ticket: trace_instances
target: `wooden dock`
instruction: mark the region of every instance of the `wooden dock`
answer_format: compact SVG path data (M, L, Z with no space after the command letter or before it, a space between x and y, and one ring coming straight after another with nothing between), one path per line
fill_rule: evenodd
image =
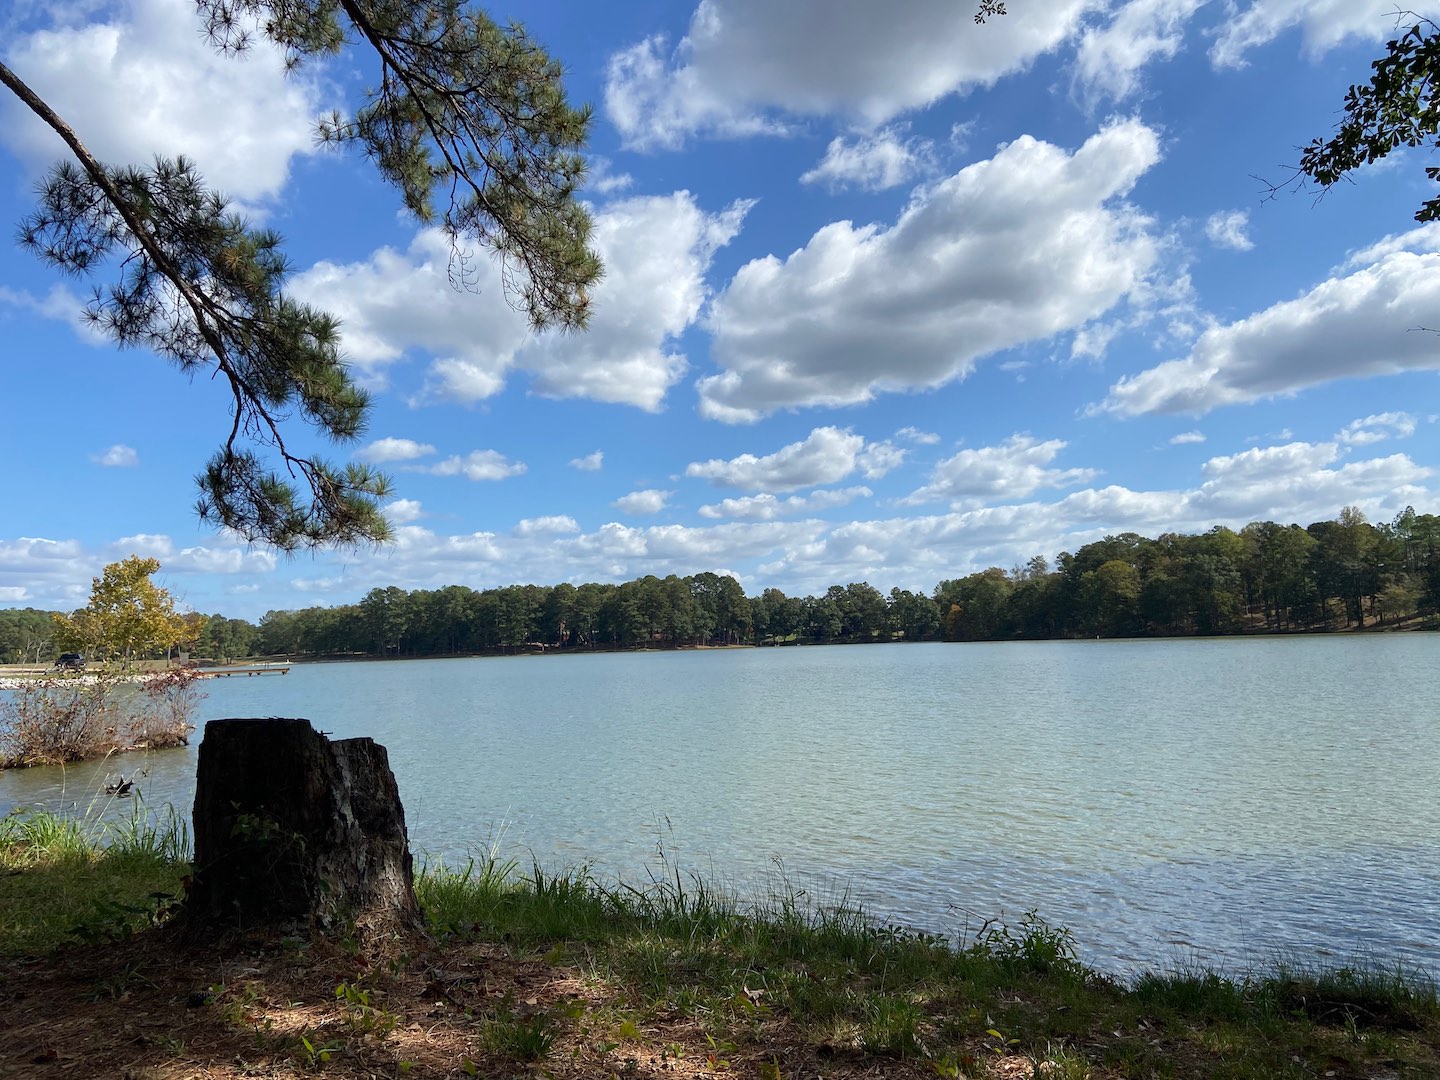
M287 675L290 669L290 664L265 664L240 667L200 669L204 677L221 677L271 675Z

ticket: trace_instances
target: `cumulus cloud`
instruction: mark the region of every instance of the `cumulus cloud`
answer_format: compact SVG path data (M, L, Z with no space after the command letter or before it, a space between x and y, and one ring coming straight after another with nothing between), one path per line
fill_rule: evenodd
M264 573L273 573L278 563L277 556L273 552L232 547L193 546L174 551L165 558L163 570L167 573L185 574L190 573L209 575L218 574L228 575Z
M631 492L614 501L612 505L623 512L634 515L654 514L664 509L672 492L655 489L645 489Z
M431 466L409 466L411 470L439 476L462 476L473 481L496 481L523 474L528 470L523 462L512 462L496 450L475 450L464 456L453 456Z
M417 524L397 524L395 543L383 550L345 554L343 568L323 563L309 576L284 582L287 590L310 593L311 602L349 603L372 587L435 588L462 582L481 589L521 582L625 581L647 574L692 574L705 569L736 568L753 589L774 586L791 593L820 592L837 581L867 580L883 590L895 585L927 591L938 581L992 566L1020 564L1035 554L1053 555L1116 532L1202 532L1219 523L1236 529L1253 520L1307 523L1334 517L1342 506L1356 505L1372 520L1390 520L1407 505L1428 506L1435 500L1434 470L1400 453L1364 459L1365 445L1336 438L1325 442L1272 445L1211 457L1173 488L1088 487L1040 498L1039 491L1020 501L970 500L938 513L830 523L819 512L864 489L823 490L789 498L764 493L717 503L705 517L714 524L634 527L614 522L583 532L564 516L528 518L509 531L439 534ZM0 539L0 590L37 606L68 610L84 603L90 579L104 563L136 551L159 552L174 578L201 588L204 573L221 570L230 584L210 586L217 597L281 570L273 555L254 553L225 539L179 552L169 536L130 536L94 550L72 540ZM1405 414L1379 414L1346 429L1404 428ZM1043 474L1058 469L1053 458L1035 465ZM257 600L251 618L269 606Z
M1244 9L1226 19L1209 55L1216 67L1239 67L1247 64L1247 53L1270 42L1291 29L1301 28L1304 52L1315 59L1352 36L1379 41L1395 28L1397 7L1395 0L1252 0ZM1403 4L1421 17L1435 17L1440 10L1435 3L1416 3Z
M574 518L567 515L553 515L521 520L512 531L516 537L525 538L572 534L580 531L580 527Z
M92 576L100 573L103 562L98 553L88 552L79 541L31 537L0 538L0 587L19 591L27 603L67 611L84 604L88 595Z
M370 381L383 383L385 369L417 349L434 357L427 395L471 404L499 392L528 332L525 322L506 302L500 272L493 259L481 258L469 263L472 289L458 290L452 286L452 246L440 230L420 230L404 253L388 247L376 250L367 260L342 265L323 260L291 280L290 291L298 298L332 313L340 319L347 358Z
M933 170L935 166L935 149L932 140L907 136L905 125L896 125L868 135L840 136L831 141L821 162L801 176L801 182L807 184L824 184L833 190L853 187L868 191L877 191L899 186Z
M1375 414L1348 423L1336 437L1339 442L1352 446L1367 445L1393 437L1402 439L1412 436L1417 426L1416 418L1406 412L1387 412L1380 414Z
M697 382L703 416L730 422L752 422L782 407L859 404L883 392L938 386L966 376L982 356L1082 327L1114 306L1146 279L1158 256L1148 220L1120 200L1160 156L1156 133L1136 120L1111 123L1073 153L1026 136L918 194L891 228L842 221L826 226L784 261L772 256L745 264L711 305L712 357L723 370Z
M1426 253L1440 251L1440 222L1430 222L1399 234L1389 234L1374 244L1351 253L1344 263L1334 272L1338 274L1382 261L1386 256L1399 252Z
M131 468L139 466L139 458L136 450L124 444L115 444L103 451L91 456L91 460L104 467L123 467Z
M765 492L784 492L806 487L838 482L858 469L869 479L879 478L902 462L906 451L887 442L867 444L865 438L850 431L828 426L814 429L804 440L790 444L769 455L759 456L747 453L728 460L715 459L687 464L685 476L710 480L715 485Z
M1062 488L1088 482L1098 474L1095 470L1083 468L1057 469L1048 467L1068 444L1057 439L1040 442L1026 434L1015 434L998 446L964 450L936 464L927 483L902 501L906 506L944 500L963 501L1025 498L1041 488Z
M436 453L436 447L405 438L387 437L376 440L356 451L354 455L359 460L374 464L404 461L410 461Z
M520 353L519 363L535 373L536 392L558 398L584 397L600 401L630 404L651 411L659 410L669 388L686 372L687 360L676 348L676 339L694 322L708 296L705 275L716 251L736 237L753 202L739 200L717 214L705 213L688 191L666 196L639 197L607 205L597 217L593 239L606 267L606 276L594 291L594 312L584 335L547 334L531 340Z
M611 57L604 96L606 111L629 147L675 149L696 133L730 136L785 131L793 117L837 114L871 126L1022 69L1069 37L1083 12L1102 6L1099 0L1054 0L1042 18L1006 18L978 27L972 23L973 9L943 0L901 0L888 4L836 4L823 0L796 0L778 5L767 0L702 0L693 14L685 38L672 50L663 38L651 37Z
M1209 217L1206 223L1206 234L1209 240L1218 247L1239 251L1248 251L1253 249L1254 245L1248 235L1249 219L1248 210L1218 211Z
M806 496L792 496L782 499L769 493L725 499L718 503L701 506L697 512L704 518L746 521L768 521L783 517L794 517L846 505L858 498L870 497L873 493L869 488L861 486L842 489L817 490Z
M1333 380L1440 368L1440 353L1431 334L1412 332L1431 321L1440 303L1440 254L1397 251L1346 277L1331 278L1297 299L1285 301L1239 321L1205 330L1185 358L1172 360L1114 383L1106 399L1091 410L1133 415L1148 413L1205 413L1217 407L1288 394Z
M879 479L900 466L909 454L907 449L899 447L888 441L867 444L856 456L856 466L867 479Z
M108 162L145 164L157 154L188 156L212 186L246 202L274 198L285 185L293 157L313 151L314 118L322 109L315 82L307 76L286 77L283 53L261 40L240 60L223 57L207 44L190 0L125 0L105 8L99 19L64 22L19 35L5 44L6 63L75 128L95 156ZM55 135L8 93L0 103L0 139L37 173L63 154Z
M1175 434L1169 441L1170 445L1184 445L1201 444L1206 442L1206 436L1202 433L1198 431L1191 431Z
M910 582L909 587L927 589L942 578L953 577L994 565L1009 566L1035 555L1071 550L1108 534L1130 531L1153 536L1165 531L1201 532L1219 523L1237 529L1254 520L1308 523L1333 518L1342 506L1357 505L1374 521L1391 518L1408 504L1419 505L1430 495L1426 483L1434 472L1401 455L1337 465L1341 448L1334 442L1270 447L1210 459L1202 466L1198 485L1170 490L1135 490L1119 485L1079 490L1052 502L1035 500L1005 505L974 505L943 514L851 522L828 529L817 527L811 541L787 547L782 556L759 568L766 579L813 592L839 580L861 578L876 582Z
M386 518L394 525L404 525L419 519L423 514L421 503L415 500L399 499L385 505L382 510Z
M1182 45L1185 25L1206 0L1131 0L1120 8L1107 25L1087 27L1081 34L1075 61L1075 79L1084 96L1093 103L1103 99L1119 101L1138 91L1140 71L1155 59L1167 60L1175 56Z
M593 315L585 335L534 334L507 302L500 269L494 259L478 258L465 263L469 288L458 290L451 285L454 254L448 239L438 230L421 230L404 253L384 247L361 262L342 265L322 262L296 277L291 289L297 296L336 314L343 322L346 353L370 382L384 383L386 367L418 352L431 357L424 388L413 404L441 401L475 404L499 393L517 368L534 374L534 392L550 397L581 397L657 410L688 364L674 342L696 319L708 295L704 278L715 252L735 237L751 204L742 200L715 214L701 210L688 191L671 195L628 199L606 205L596 216L593 241L606 266L606 276L593 292Z
M577 470L590 472L598 471L602 468L604 455L603 451L597 450L590 454L570 460L569 465Z

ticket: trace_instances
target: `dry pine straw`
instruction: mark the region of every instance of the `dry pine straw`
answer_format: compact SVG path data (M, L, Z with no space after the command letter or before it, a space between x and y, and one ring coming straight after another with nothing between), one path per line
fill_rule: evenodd
M69 947L47 958L0 962L0 1077L166 1080L315 1075L336 1078L463 1077L647 1078L730 1077L785 1078L936 1077L928 1061L881 1058L807 1044L777 1015L712 1046L699 1020L681 1015L639 1017L625 1010L623 996L582 971L535 957L517 957L490 943L417 947L410 955L366 956L326 942L303 948L247 943L225 947L184 945L162 929L117 944ZM556 1018L553 1044L541 1062L527 1063L486 1048L484 1019L499 1014L524 1021L543 1014ZM989 1057L979 1066L995 1077L1033 1076L1030 1059ZM373 1013L336 999L341 982L366 989ZM330 1047L328 1060L312 1059L301 1043L302 1035L318 1053Z

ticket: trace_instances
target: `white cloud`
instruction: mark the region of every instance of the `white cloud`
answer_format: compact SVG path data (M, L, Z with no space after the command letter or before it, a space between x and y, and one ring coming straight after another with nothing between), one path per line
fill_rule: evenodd
M1227 15L1220 34L1209 55L1217 67L1240 67L1246 64L1248 51L1269 43L1292 28L1301 27L1305 54L1316 59L1351 36L1380 41L1395 28L1397 10L1408 7L1421 17L1435 17L1437 5L1413 2L1397 5L1394 0L1253 0L1243 10Z
M867 450L872 450L876 444L867 445L864 438L849 431L827 426L814 429L804 440L790 444L771 454L762 457L747 453L728 460L715 459L687 464L685 476L706 479L717 485L773 493L838 482L860 467ZM887 456L882 451L872 467L883 467Z
M383 508L384 516L394 525L401 525L411 523L423 516L422 505L418 500L400 499L387 504Z
M1132 415L1147 413L1204 413L1220 406L1286 394L1334 380L1440 368L1440 354L1434 335L1415 329L1431 323L1440 307L1440 255L1398 251L1346 277L1332 278L1297 299L1285 301L1231 324L1211 328L1202 334L1187 357L1169 361L1114 383L1105 401L1090 410Z
M792 496L782 499L769 493L725 499L718 503L701 506L697 512L704 518L746 521L768 521L787 516L792 517L846 505L858 498L870 497L873 493L868 487L859 486L843 489L817 490L806 496Z
M519 363L536 374L535 389L539 394L559 398L586 397L594 400L630 404L653 412L661 407L668 389L687 371L686 357L675 349L675 340L695 321L708 294L704 278L715 252L736 236L752 203L738 200L717 215L703 212L688 191L666 196L641 197L610 204L596 217L594 243L606 265L606 276L595 289L592 319L584 335L547 334L531 340L520 352Z
M102 330L84 317L88 301L64 285L58 283L51 286L43 296L37 296L25 290L17 290L0 285L0 305L17 308L51 319L68 324L78 337L88 345L110 347L112 343Z
M505 456L494 450L476 450L463 457L453 456L439 463L429 466L409 466L410 470L441 476L453 476L462 475L472 481L497 481L525 473L528 467L523 463L509 461Z
M531 535L483 533L447 536L414 526L397 530L396 544L382 552L360 552L347 557L344 577L327 575L291 583L292 587L335 602L347 602L373 587L394 584L406 589L442 587L462 580L476 589L502 586L521 581L553 582L626 581L651 573L690 575L709 568L722 573L727 565L779 554L812 538L818 523L790 522L732 522L701 527L669 525L636 527L611 522L589 533L574 535Z
M383 383L385 368L419 351L432 356L423 390L412 404L440 401L474 404L500 393L516 368L532 372L534 392L554 398L581 397L659 410L669 388L684 374L688 363L673 343L696 319L708 295L704 276L716 251L735 237L751 204L738 201L715 215L701 210L687 191L671 195L635 198L608 204L596 217L593 241L606 266L606 275L593 292L593 313L587 332L575 336L556 331L536 336L506 301L504 284L495 260L480 256L467 262L468 288L452 288L453 253L448 239L439 230L421 230L404 254L384 247L362 262L343 265L322 262L296 277L291 289L297 296L336 314L342 320L346 352L369 381Z
M1190 431L1177 434L1169 440L1170 445L1182 445L1203 444L1206 440L1206 436L1202 433L1198 431Z
M189 156L210 185L242 201L273 199L285 185L292 157L314 151L313 122L321 107L314 83L308 76L286 77L282 53L262 40L240 60L222 57L206 43L191 0L127 0L105 8L102 20L63 24L24 34L6 43L6 63L71 124L97 158L118 164L146 164L157 154ZM0 138L36 172L65 154L55 135L8 93L0 102Z
M1209 240L1218 247L1239 251L1248 251L1253 249L1254 245L1248 235L1249 219L1248 210L1218 211L1209 217L1206 223L1206 234Z
M103 451L91 456L91 460L102 466L109 467L123 467L131 468L139 466L139 458L136 450L124 444L115 444Z
M782 407L859 404L883 392L938 386L965 376L984 355L1081 327L1113 307L1146 278L1158 256L1148 219L1119 201L1160 156L1156 133L1136 120L1113 122L1072 153L1026 136L918 194L891 229L840 222L825 226L784 262L772 256L744 265L711 306L712 358L725 370L697 382L703 416L733 422L751 422Z
M589 159L585 191L603 195L610 195L629 189L634 183L632 175L625 173L616 173L612 171L612 163L607 157L597 156Z
M414 440L404 438L386 437L372 442L354 453L354 457L362 461L376 464L401 461L409 461L436 453L436 449L433 445L420 443Z
M856 466L867 479L879 479L900 466L909 454L907 449L899 447L888 441L867 444L856 456Z
M652 514L664 509L672 492L654 489L646 489L632 492L614 501L612 505L626 513L634 515Z
M218 547L196 546L182 549L165 556L163 569L166 573L224 574L229 575L240 574L273 573L278 564L278 558L273 552L232 547Z
M1355 269L1379 262L1389 255L1399 252L1426 253L1440 251L1440 222L1430 222L1400 234L1390 234L1374 244L1352 253L1335 273Z
M936 582L994 565L1008 566L1129 530L1152 536L1168 531L1201 532L1219 523L1234 528L1261 519L1301 523L1333 518L1342 506L1357 505L1372 521L1390 520L1407 505L1434 504L1433 470L1402 454L1355 460L1366 448L1336 441L1268 446L1211 458L1173 488L1146 490L1114 485L995 505L967 504L946 513L829 523L816 515L850 497L865 498L864 489L824 490L790 498L766 493L717 503L705 516L716 523L702 527L671 525L637 528L613 522L584 533L564 516L526 519L510 531L443 535L418 525L397 523L395 544L382 550L351 553L303 578L284 582L291 593L308 593L307 602L348 603L373 587L436 588L460 582L481 589L524 581L625 581L647 574L692 574L707 568L738 568L751 582L750 591L773 585L793 594L821 592L836 581L867 580L885 592L892 584L928 591ZM23 602L66 611L84 603L90 579L104 563L136 551L161 553L172 582L201 587L204 573L223 571L231 583L208 586L217 599L282 570L275 557L223 541L177 552L175 543L164 535L138 535L93 549L72 540L0 540L0 597L23 595ZM1050 460L1033 462L1042 475L1056 471ZM271 605L256 599L252 619ZM1021 470L1022 484L1013 493L1035 478Z
M938 434L922 431L910 425L897 430L894 437L924 445L937 445L941 440Z
M838 136L831 141L821 162L800 177L802 183L813 184L825 183L832 191L853 186L866 191L877 191L899 186L933 170L935 166L935 149L932 140L906 137L906 125L895 125L870 135Z
M379 249L363 262L340 264L322 261L292 279L290 290L296 297L336 315L341 321L345 355L369 381L384 383L384 369L417 348L435 356L427 395L471 404L499 392L529 331L524 320L506 303L501 275L493 259L482 257L468 263L472 288L456 290L451 282L453 252L449 241L439 230L420 230L404 253L388 247Z
M164 560L169 558L175 550L173 541L168 535L140 533L119 538L109 546L108 553L113 554L116 559L136 555Z
M1415 417L1407 413L1393 411L1369 416L1348 423L1336 437L1339 442L1353 446L1366 445L1392 438L1407 438L1414 434L1417 424Z
M1098 0L1053 0L1042 17L1011 17L980 26L972 24L973 8L943 0L899 0L885 5L805 0L776 4L766 0L701 0L692 16L686 37L672 53L663 38L649 38L611 57L605 92L606 111L628 145L636 148L677 147L693 134L743 135L786 130L790 117L838 114L872 127L966 89L991 84L1005 74L1021 70L1068 38L1083 11L1101 6Z
M874 583L899 583L928 591L937 581L993 566L1011 566L1037 553L1051 555L1115 533L1132 531L1151 536L1167 531L1202 532L1220 523L1236 529L1253 520L1308 523L1333 518L1342 506L1357 505L1373 520L1388 520L1409 504L1420 505L1433 496L1425 485L1434 472L1401 455L1335 466L1341 450L1334 442L1255 449L1206 461L1198 486L1171 490L1133 490L1119 485L1075 491L1055 501L966 507L947 514L853 522L827 529L816 525L812 539L787 546L782 556L760 567L766 583L779 582L789 590L817 592L838 580L866 579Z
M1085 97L1093 102L1103 99L1122 100L1138 91L1140 70L1155 59L1167 60L1175 56L1183 43L1184 29L1191 17L1207 0L1129 0L1104 27L1088 27L1081 35L1075 63L1075 79Z
M88 552L79 541L32 537L20 537L12 539L0 538L0 587L20 590L26 602L44 608L68 611L84 604L89 594L92 576L100 574L104 560L98 553Z
M602 469L604 454L602 450L596 450L590 454L570 460L569 465L577 470L591 472Z
M513 531L514 536L523 538L572 534L580 532L580 527L574 518L567 515L553 515L521 520Z
M1048 467L1067 444L1059 439L1040 442L1026 434L1015 434L998 446L962 450L934 466L929 482L902 501L906 506L943 500L962 501L1001 499L1009 501L1024 498L1041 488L1064 488L1087 482L1097 475L1096 470L1084 468L1056 469Z

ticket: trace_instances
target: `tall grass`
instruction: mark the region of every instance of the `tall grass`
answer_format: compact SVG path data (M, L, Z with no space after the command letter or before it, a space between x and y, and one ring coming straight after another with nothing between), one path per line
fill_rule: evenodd
M1028 1059L1036 1077L1181 1075L1267 1078L1306 1075L1313 1062L1400 1060L1435 1063L1440 1004L1434 981L1411 973L1354 967L1320 972L1281 967L1237 977L1201 969L1139 976L1126 985L1087 969L1078 959L1070 933L1029 912L1013 925L993 920L960 937L944 937L886 924L846 901L818 904L783 882L760 900L748 900L672 868L639 884L601 881L585 866L554 872L501 859L491 850L457 864L429 861L417 875L417 892L437 936L504 942L516 950L579 966L623 991L626 1008L653 1015L692 1017L719 1046L740 1044L783 1017L808 1044L874 1056L928 1059L940 1076L979 1075L985 1058Z
M602 880L586 865L556 871L506 858L492 846L461 861L425 860L416 878L416 892L441 947L476 940L505 945L521 956L580 969L606 992L606 1006L591 1011L596 1030L642 1031L637 1019L678 1018L707 1040L716 1061L765 1051L782 1027L790 1044L849 1054L927 1062L939 1076L979 1076L992 1059L1013 1074L1054 1078L1187 1076L1247 1080L1316 1076L1440 1076L1440 998L1434 980L1413 973L1354 965L1326 971L1285 964L1235 977L1203 969L1143 974L1124 985L1085 968L1067 931L1029 912L1013 925L992 921L960 936L938 936L879 921L842 895L820 904L779 876L764 895L750 899L669 865L640 881ZM26 813L0 819L0 956L41 952L63 943L122 936L154 922L174 897L189 854L189 833L178 814L153 815L138 805L127 820ZM566 1007L511 1009L509 998L481 1016L480 1044L492 1053L522 1062L543 1060L573 1025Z
M45 953L66 942L122 938L158 920L178 900L191 849L188 823L171 807L153 814L137 799L127 818L108 818L94 808L86 815L66 815L43 811L18 811L0 819L0 956Z

